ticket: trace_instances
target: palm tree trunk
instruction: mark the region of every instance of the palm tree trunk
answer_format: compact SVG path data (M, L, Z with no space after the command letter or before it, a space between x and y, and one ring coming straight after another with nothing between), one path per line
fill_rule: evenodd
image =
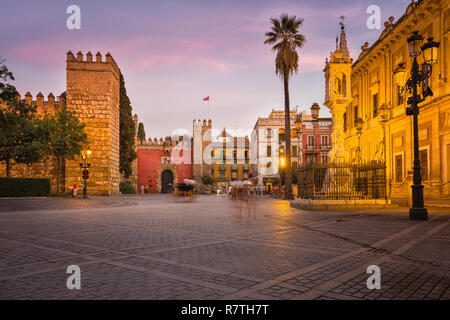
M284 199L288 200L292 198L292 184L291 161L291 151L290 118L290 112L289 89L289 74L287 68L284 68L284 73L283 77L284 81L284 86L285 108L285 138L286 144L285 157L286 161L285 174L285 190Z
M8 158L6 161L6 178L9 178L10 176L10 161Z
M56 187L57 191L57 196L61 195L60 194L59 186L60 182L60 158L58 155L57 160L57 174L56 181L57 189Z

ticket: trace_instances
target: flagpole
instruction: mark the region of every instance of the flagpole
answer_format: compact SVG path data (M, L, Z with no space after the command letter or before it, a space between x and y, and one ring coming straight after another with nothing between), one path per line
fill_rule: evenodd
M207 120L211 119L210 118L210 97L208 100L208 119Z

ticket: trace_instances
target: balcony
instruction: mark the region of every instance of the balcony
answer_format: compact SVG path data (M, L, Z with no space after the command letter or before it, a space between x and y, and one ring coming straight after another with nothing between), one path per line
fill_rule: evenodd
M306 146L307 150L311 150L315 149L315 148L314 144L309 144Z
M321 150L327 150L331 149L331 145L329 144L322 144L320 147Z

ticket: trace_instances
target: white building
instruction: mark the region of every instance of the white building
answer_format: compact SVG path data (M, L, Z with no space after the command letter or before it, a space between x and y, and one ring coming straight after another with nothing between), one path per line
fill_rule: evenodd
M276 110L272 110L268 118L259 118L254 127L252 134L250 147L252 168L252 176L260 186L264 186L269 189L279 183L280 173L279 167L280 155L284 155L285 145L285 115L284 111ZM297 167L299 156L298 140L295 127L295 122L297 115L296 110L291 110L290 114L291 122L291 160L293 168Z

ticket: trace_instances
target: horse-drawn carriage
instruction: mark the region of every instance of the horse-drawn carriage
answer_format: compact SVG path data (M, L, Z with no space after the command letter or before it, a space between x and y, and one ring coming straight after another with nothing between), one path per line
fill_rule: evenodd
M173 194L175 198L175 199L183 197L183 201L184 200L188 199L189 202L191 202L194 196L194 187L197 181L193 180L185 179L184 178L183 183L179 183L177 184L175 192Z

